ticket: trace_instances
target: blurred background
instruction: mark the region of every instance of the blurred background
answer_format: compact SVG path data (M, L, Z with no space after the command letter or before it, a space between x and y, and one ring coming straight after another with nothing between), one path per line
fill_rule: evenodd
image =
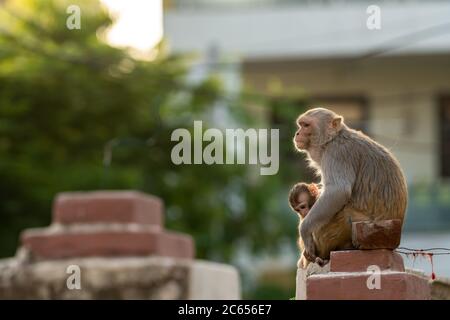
M195 239L198 258L229 263L239 268L243 283L243 297L287 299L295 295L297 217L288 207L287 194L294 182L315 180L292 145L296 116L311 106L325 106L344 116L348 125L364 132L390 149L400 161L409 184L409 204L402 245L412 248L450 247L450 1L376 1L380 11L380 30L367 27L369 1L179 0L122 1L118 0L0 0L0 258L15 255L20 230L50 224L52 198L60 191L111 189L135 189L159 196L165 201L168 228L192 234ZM205 128L278 128L280 132L280 171L275 176L260 176L256 165L174 165L170 159L172 131L177 128L193 129L193 120L203 120ZM81 29L69 30L66 25L69 4L80 6ZM450 277L450 256L434 257L434 270L438 277ZM431 272L431 264L425 259L410 260L405 257L408 266Z

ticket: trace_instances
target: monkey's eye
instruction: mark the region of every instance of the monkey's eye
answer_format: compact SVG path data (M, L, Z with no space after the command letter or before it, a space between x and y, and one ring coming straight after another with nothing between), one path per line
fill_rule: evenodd
M307 209L307 206L305 205L300 205L300 209Z
M303 126L305 128L309 127L310 124L306 123L303 123L302 127Z

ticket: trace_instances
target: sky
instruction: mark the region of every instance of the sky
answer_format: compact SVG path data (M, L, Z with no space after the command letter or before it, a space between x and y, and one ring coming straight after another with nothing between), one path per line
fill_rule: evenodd
M113 14L118 16L116 23L112 28L108 34L107 39L112 45L119 46L127 46L142 51L150 50L162 37L162 0L101 0L109 9Z

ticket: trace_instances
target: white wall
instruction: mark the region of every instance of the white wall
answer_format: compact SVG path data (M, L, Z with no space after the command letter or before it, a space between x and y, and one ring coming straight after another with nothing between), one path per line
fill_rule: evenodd
M169 9L164 13L164 34L173 52L204 52L213 45L228 53L240 55L245 58L290 57L349 56L363 53L386 42L416 31L444 23L449 23L450 11L450 3L442 1L400 2L378 2L381 9L381 30L368 30L366 26L367 14L366 9L372 2L355 3L357 2L345 3L308 5L259 7L253 8L246 7L231 9L208 7ZM418 38L427 37L428 39L416 42L404 48L401 52L450 52L450 33L442 34L450 25L444 30L434 30L436 34L422 33ZM397 43L404 41L398 38Z

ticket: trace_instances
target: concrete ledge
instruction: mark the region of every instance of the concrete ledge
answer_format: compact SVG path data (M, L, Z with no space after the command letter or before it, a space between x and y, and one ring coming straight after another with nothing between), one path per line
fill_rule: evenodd
M206 300L210 299L214 300L231 299L240 299L241 288L240 287L239 274L235 268L229 265L196 260L191 266L190 271L190 282L188 293L189 299L200 300Z
M431 289L432 299L437 300L450 300L450 278L437 278L436 280L431 282Z
M232 266L202 261L152 256L154 257L92 258L87 258L45 261L28 264L12 263L10 259L4 261L0 260L0 299L240 299L240 283L238 271ZM72 273L66 271L71 264L80 267L81 289L68 289L67 282Z
M296 300L307 300L307 287L306 283L309 276L321 274L328 274L330 271L330 263L326 264L325 266L321 266L315 263L310 263L306 269L298 268L296 278Z

